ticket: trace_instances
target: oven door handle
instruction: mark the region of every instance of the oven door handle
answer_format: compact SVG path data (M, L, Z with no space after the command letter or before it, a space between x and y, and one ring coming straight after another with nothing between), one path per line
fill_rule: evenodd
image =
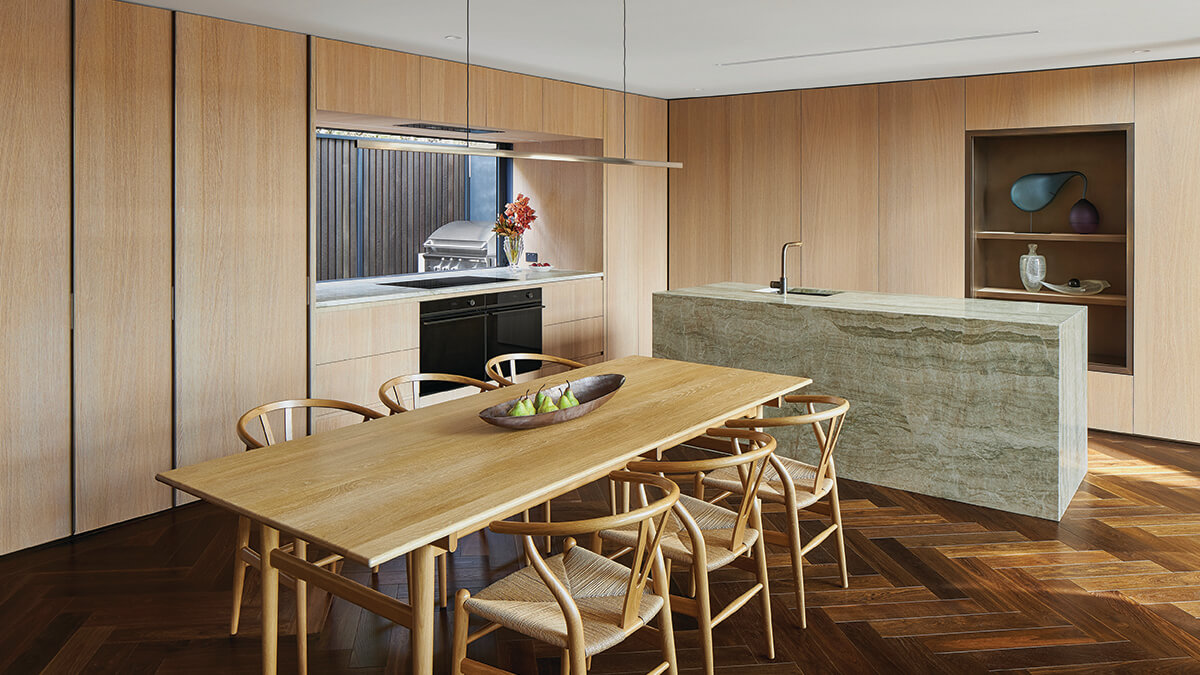
M484 313L474 313L472 314L466 314L448 318L431 320L422 320L421 322L422 326L427 326L447 323L484 316Z
M533 309L545 309L545 305L529 305L525 306L498 310L493 310L488 312L489 315L497 315L519 311L527 311Z

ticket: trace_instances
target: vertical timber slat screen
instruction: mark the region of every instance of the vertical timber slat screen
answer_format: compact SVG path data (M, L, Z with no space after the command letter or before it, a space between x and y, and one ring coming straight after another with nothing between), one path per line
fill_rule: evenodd
M317 140L318 200L317 219L318 281L418 272L418 256L427 237L444 223L467 218L466 156L428 153L356 149L356 140L319 136Z

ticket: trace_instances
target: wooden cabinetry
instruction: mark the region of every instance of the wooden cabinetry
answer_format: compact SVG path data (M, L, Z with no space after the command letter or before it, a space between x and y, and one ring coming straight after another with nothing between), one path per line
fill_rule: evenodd
M732 245L729 181L729 98L705 98L669 101L669 149L671 161L682 162L683 167L670 172L669 216L668 279L670 288L682 288L729 280Z
M1134 115L1134 66L1122 65L991 75L966 78L965 111L966 128L972 130L1029 128L1123 123L1132 122Z
M599 356L605 352L603 281L600 277L580 280L551 283L542 287L545 309L543 315L543 352L579 361Z
M39 544L71 533L70 343L70 70L70 12L67 0L11 0L0 14L0 134L8 142L0 158L0 325L0 380L4 387L4 403L0 411L0 554Z
M307 388L307 168L308 116L306 41L302 35L181 13L176 15L176 335L177 466L184 466L243 450L232 428L245 410L271 400L303 397Z
M589 138L601 138L604 130L604 109L603 90L573 83L554 80L543 80L542 89L542 102L543 108L541 130L548 133Z
M801 134L801 207L804 239L802 279L805 286L848 290L878 290L879 202L879 126L878 85L861 86L802 91Z
M170 489L154 480L155 473L173 468L172 368L172 161L173 125L172 20L169 11L109 0L77 0L75 4L75 126L74 185L75 195L74 280L75 291L74 400L75 531L83 532L171 507Z
M543 99L543 78L487 68L471 67L471 125L507 130L538 131L542 128Z
M609 359L635 354L650 355L652 347L652 293L666 289L668 264L667 197L668 169L661 168L606 166L604 170L605 224L605 352ZM605 92L605 155L664 161L667 156L667 101L613 92Z
M1134 253L1138 282L1134 290L1134 433L1200 442L1200 382L1196 369L1200 358L1200 289L1195 282L1195 257L1200 248L1200 196L1194 188L1200 175L1200 128L1195 119L1200 106L1200 60L1193 59L1136 65L1136 98L1135 211L1139 234Z
M1087 424L1089 428L1122 433L1132 433L1134 417L1133 392L1134 379L1131 375L1092 371L1088 371L1087 376L1088 401Z
M729 98L730 212L729 226L732 230L730 280L766 285L779 277L780 252L783 243L801 239L801 181L800 168L801 91L781 92L735 96ZM798 282L801 278L801 255L792 255L788 277Z
M425 121L459 125L466 125L467 85L467 66L456 62L420 56L420 119Z
M423 66L421 57L411 54L322 38L313 40L314 90L317 110L360 114L396 118L418 118L422 112L422 80Z
M591 163L568 163L537 160L515 159L512 163L512 193L528 195L537 210L536 226L525 235L527 251L538 253L539 259L565 269L599 270L603 264L603 166ZM523 151L589 155L601 155L602 141L591 140L552 141L516 144L513 148Z
M879 85L879 290L885 292L962 297L965 257L961 228L964 221L963 109L964 105L964 82L961 78Z

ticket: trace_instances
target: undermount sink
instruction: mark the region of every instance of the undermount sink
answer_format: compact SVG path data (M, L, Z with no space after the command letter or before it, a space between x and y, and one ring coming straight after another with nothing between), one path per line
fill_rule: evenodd
M788 289L788 295L802 295L826 297L842 293L842 291L826 289L805 288L799 287L793 287ZM754 291L760 293L780 294L778 288L761 288Z

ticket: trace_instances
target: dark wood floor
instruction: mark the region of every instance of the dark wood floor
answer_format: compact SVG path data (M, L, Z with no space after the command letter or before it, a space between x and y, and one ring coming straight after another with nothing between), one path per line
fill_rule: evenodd
M836 565L828 550L814 551L806 568L810 628L799 629L784 551L774 551L772 585L778 655L767 661L754 602L716 630L717 660L721 673L970 673L992 671L1031 673L1199 673L1200 661L1200 448L1096 433L1091 438L1091 471L1064 520L1058 524L845 481L841 484L852 578L849 590L835 585ZM249 583L242 633L232 639L227 633L234 519L207 505L197 504L64 543L0 558L0 672L256 672L259 666L257 585ZM313 673L407 672L408 631L337 600L320 632L309 637ZM514 541L496 534L469 537L451 560L452 587L480 588L515 568ZM471 646L474 657L522 673L558 673L558 653L503 630ZM594 659L594 673L644 672L658 657L653 643L637 638ZM403 562L387 565L374 582L384 593L406 596ZM580 515L603 496L597 486L561 499L561 516ZM713 591L727 600L746 587L750 578L742 572L721 572ZM682 632L676 637L685 672L699 665L695 632ZM281 672L294 672L294 625L286 621L280 646ZM443 671L452 613L441 611L438 646ZM370 573L347 566L347 574L370 584ZM806 523L815 532L819 515Z

